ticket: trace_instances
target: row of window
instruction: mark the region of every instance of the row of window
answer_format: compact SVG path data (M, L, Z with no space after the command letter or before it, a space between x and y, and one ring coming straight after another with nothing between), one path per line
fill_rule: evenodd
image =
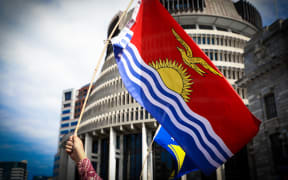
M71 105L71 103L67 103L63 105L64 108L72 106Z
M242 69L236 68L235 69L233 68L229 69L231 68L227 68L219 67L218 68L224 76L228 79L238 80L239 79L243 77L244 75L244 71Z
M71 131L67 130L62 130L60 133L60 135L64 135L69 133L70 131L72 133L76 130L74 129L69 130ZM61 141L61 140L60 139L60 141Z
M93 102L94 102L99 98L111 95L111 94L116 92L114 91L118 89L123 89L124 92L124 84L122 83L122 79L119 77L117 77L102 84L96 89L97 93L93 93L89 98L87 104L88 105L89 105Z
M95 83L95 87L97 87L103 83L110 80L111 79L115 77L115 73L116 73L120 74L119 73L116 63L115 65L115 59L113 58L112 57L111 61L114 61L114 65L107 67L108 68L102 71L100 76ZM104 65L106 63L105 61Z
M222 46L233 47L243 49L245 46L245 41L243 40L238 39L229 37L215 35L205 34L189 34L189 35L193 40L193 41L199 45L217 45Z
M169 0L161 0L162 5L169 11L187 10L187 8L192 10L196 10L196 11L200 10L202 11L206 6L205 0L187 0L183 1Z
M125 109L125 111L117 111L116 113L106 114L104 117L103 115L96 117L96 120L94 125L95 127L99 127L111 124L128 122L133 121L148 119L152 119L153 117L142 107L134 107L136 108Z
M61 124L61 128L69 127L69 123L63 123L65 124ZM70 126L74 126L77 125L77 120L76 122L72 122L71 121Z
M89 109L84 115L84 119L89 118L93 115L95 115L99 114L108 109L117 107L118 106L122 106L130 104L136 103L136 100L128 93L127 93L120 95L120 94L109 97L99 101L95 104L93 108Z
M239 88L238 87L234 88L235 90L242 99L247 99L247 89L245 88Z
M113 58L109 58L111 57L107 58L104 64L102 69L104 70L108 68L109 67L110 67L115 64L116 64L115 59Z
M114 96L98 102L94 107L89 110L85 113L85 119L88 119L92 117L93 116L101 114L107 110L108 110L115 107L127 105L131 104L136 103L136 100L128 93L127 93L120 95L116 95ZM240 71L234 71L227 69L228 70L224 70L223 73L225 76L227 73L229 78L233 78L235 79L242 75ZM246 89L237 87L234 87L235 91L239 94L241 98L246 99L247 97L247 93ZM141 113L139 119L143 119ZM136 119L134 120L138 120L138 115L136 115Z
M244 64L244 58L242 54L238 53L234 53L226 51L212 50L203 49L204 53L208 56L210 60L217 61L231 62L235 63L239 63Z

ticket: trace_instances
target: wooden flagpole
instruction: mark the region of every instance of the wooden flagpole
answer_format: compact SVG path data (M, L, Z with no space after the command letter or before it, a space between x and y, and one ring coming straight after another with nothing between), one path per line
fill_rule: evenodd
M159 125L157 129L151 142L147 150L147 154L146 155L143 163L142 168L140 175L140 180L142 179L143 174L143 170L149 155L150 155L151 150L152 152L152 147L154 140L158 133L161 127L161 125Z
M78 136L77 135L77 134L81 120L82 120L83 113L86 106L87 101L89 96L90 96L90 92L94 81L101 61L103 57L109 43L110 42L112 37L116 30L116 29L125 15L127 14L127 12L132 4L134 0L130 0L130 1L127 7L123 13L121 15L117 23L114 27L108 38L105 43L104 47L101 54L99 58L95 69L88 89L87 94L84 101L81 111L76 128L75 127L74 135Z

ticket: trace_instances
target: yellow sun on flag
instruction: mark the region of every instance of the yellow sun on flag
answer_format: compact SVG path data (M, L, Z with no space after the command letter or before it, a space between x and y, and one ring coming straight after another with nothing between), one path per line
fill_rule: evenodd
M181 95L185 102L188 102L190 98L189 97L190 93L192 92L191 87L192 83L193 84L192 80L188 74L186 69L182 66L182 64L179 65L177 62L166 59L166 61L164 60L159 59L159 61L153 62L149 64L152 67L158 72L162 80L167 87Z

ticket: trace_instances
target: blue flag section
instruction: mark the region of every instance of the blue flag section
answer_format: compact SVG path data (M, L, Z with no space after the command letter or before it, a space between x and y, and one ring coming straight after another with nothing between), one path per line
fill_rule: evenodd
M193 163L193 162L186 154L179 144L175 141L173 137L170 136L166 130L162 127L161 127L156 136L154 140L156 142L169 152L177 162L177 170L174 170L171 175L170 177L174 179L180 178L182 176L190 172L195 170L199 170Z

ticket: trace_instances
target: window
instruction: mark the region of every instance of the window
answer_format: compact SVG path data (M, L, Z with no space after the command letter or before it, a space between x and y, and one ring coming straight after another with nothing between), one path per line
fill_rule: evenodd
M64 110L63 109L62 114L69 114L70 112L70 110Z
M62 117L62 121L69 120L71 118L68 116L66 117Z
M198 37L198 39L197 44L201 44L201 37Z
M148 119L148 111L145 110L145 119Z
M131 110L130 115L130 120L132 121L134 119L133 116L133 110Z
M209 54L210 60L213 60L213 52L210 52Z
M71 125L72 126L78 125L77 124L77 120L76 122L72 122Z
M93 140L92 145L92 153L98 153L98 140Z
M64 123L66 124L61 124L61 128L68 127L69 125L69 123Z
M264 98L265 107L266 115L267 119L270 119L274 117L277 117L277 113L275 100L274 93L271 93L267 95Z
M215 52L215 58L213 59L218 60L218 54L219 53Z
M116 137L116 148L119 149L120 149L120 136L118 134Z
M66 124L61 124L61 128L68 127L69 125L69 123L64 123Z
M202 29L213 30L213 27L212 26L204 25L199 25L199 29Z
M193 41L196 42L196 37L192 37Z
M64 130L59 133L62 135L70 133L69 132L69 130Z
M210 44L210 37L207 37L207 44Z
M202 37L202 44L206 44L206 38L204 37Z
M215 44L215 40L213 36L211 40L212 45L214 45Z
M63 105L64 108L69 107L72 105L69 103Z
M140 118L142 121L143 117L143 107L141 107L140 114Z
M287 157L288 149L288 143L286 143L287 141L286 133L282 134L278 133L275 133L270 135L270 139L271 145L272 155L274 163L275 170L279 172L285 173L285 170L284 170L288 165L288 155ZM287 175L287 172L286 173Z
M65 96L65 101L67 101L71 100L72 94L72 92L67 92L63 95Z
M69 131L73 133L75 130L76 129L72 129Z

